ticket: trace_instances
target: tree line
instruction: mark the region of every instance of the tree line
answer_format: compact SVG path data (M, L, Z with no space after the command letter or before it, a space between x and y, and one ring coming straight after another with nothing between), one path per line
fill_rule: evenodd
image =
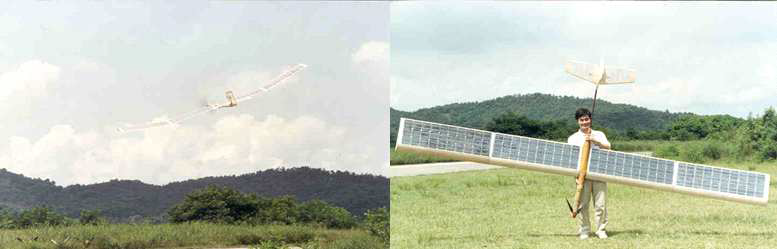
M389 179L383 176L305 167L271 169L240 175L209 177L169 183L161 186L128 180L112 180L105 182L86 185L77 184L65 187L58 186L53 181L29 178L0 168L0 204L19 210L48 205L58 212L70 217L77 217L82 210L101 210L101 214L115 222L143 219L149 217L161 218L168 208L184 199L184 196L194 190L212 185L229 187L245 193L254 193L260 196L277 197L290 195L301 201L318 199L345 209L354 214L361 215L368 210L389 205Z
M167 221L171 223L202 222L242 225L255 225L278 224L287 225L304 224L324 227L334 229L347 229L360 227L388 242L389 230L389 213L387 208L383 207L369 210L361 216L355 216L345 209L317 199L304 202L299 202L291 196L273 197L264 197L251 193L243 193L228 187L209 186L187 194L184 200L170 208L167 212ZM0 229L22 229L47 226L94 225L110 224L109 220L102 215L99 210L89 210L81 211L79 218L70 218L46 206L42 206L17 212L7 209L0 208Z
M400 117L411 118L478 129L482 129L496 118L510 112L514 112L531 120L563 123L568 127L576 126L573 114L578 107L591 107L592 99L567 96L558 96L547 94L533 93L535 94L512 95L484 101L476 102L456 103L420 109L412 112L390 109L390 146L394 147ZM671 113L667 110L663 111L650 110L645 108L626 104L615 104L602 100L598 100L595 117L597 129L604 128L614 134L625 135L628 130L632 130L633 137L650 137L659 138L663 134L654 134L650 131L662 131L668 128L671 123L682 116L693 115L689 113Z

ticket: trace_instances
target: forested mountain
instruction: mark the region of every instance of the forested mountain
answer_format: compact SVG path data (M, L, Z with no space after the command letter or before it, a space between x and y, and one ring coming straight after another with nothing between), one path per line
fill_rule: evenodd
M409 112L391 109L390 113L392 142L394 141L400 117L404 117L480 129L484 128L486 124L498 116L511 111L524 115L530 119L546 121L564 120L575 125L574 116L575 110L580 107L591 107L592 99L567 96L556 96L547 94L535 93L524 95L512 95L479 102L456 103L421 109L413 112ZM624 133L631 128L636 131L657 130L666 130L673 121L684 115L694 115L689 113L670 113L666 111L657 111L627 104L615 104L602 100L597 100L597 106L594 114L595 126L605 127L619 133Z
M274 169L236 176L209 177L166 184L162 186L147 184L139 181L117 180L96 184L61 187L48 180L32 179L0 168L0 206L15 209L25 209L44 205L72 217L78 217L81 210L101 210L102 214L114 220L125 220L131 217L160 217L172 206L182 200L186 194L209 185L230 187L245 193L255 193L260 196L273 197L288 195L295 197L299 201L307 201L313 199L319 199L339 207L343 207L355 215L363 215L367 210L382 207L389 207L389 181L387 177L339 171L330 171L305 167L300 168Z

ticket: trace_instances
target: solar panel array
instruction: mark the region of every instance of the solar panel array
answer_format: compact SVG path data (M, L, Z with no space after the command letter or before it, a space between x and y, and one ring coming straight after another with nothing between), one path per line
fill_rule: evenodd
M638 186L655 186L661 189L729 200L765 204L768 200L769 174L713 167L608 150L592 148L589 160L588 173L597 173L600 178ZM516 161L517 167L531 162L534 166L526 168L530 169L559 173L558 168L577 170L580 151L580 146L544 140L459 127L402 118L397 146L406 145L443 151L447 151ZM618 180L626 178L631 181Z
M674 161L643 156L639 155L607 150L592 148L589 163L589 172L599 173L612 176L616 176L656 183L672 184L674 165Z
M720 168L714 168L702 165L679 162L678 166L677 185L680 186L717 192L721 192L745 196L760 198L766 197L764 191L764 186L767 179L768 175L758 173L735 170Z
M492 157L506 159L514 160L546 165L555 166L573 169L577 169L578 159L580 150L579 146L549 141L518 136L495 133L493 152Z
M407 119L403 119L403 129L401 142L404 144L428 148L484 156L489 156L490 148L491 133L489 132L459 127L438 124Z

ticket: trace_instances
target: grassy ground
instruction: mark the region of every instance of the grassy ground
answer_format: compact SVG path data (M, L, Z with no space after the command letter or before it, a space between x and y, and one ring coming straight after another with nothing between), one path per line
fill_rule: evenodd
M577 223L569 217L564 198L573 199L574 183L573 178L513 169L503 169L424 176L391 178L391 248L635 248L775 248L777 240L777 162L763 164L747 163L737 165L736 168L757 170L771 174L770 202L766 207L735 203L614 184L609 184L608 203L610 238L605 240L594 238L584 241L577 239ZM714 161L710 165L733 165L737 163Z
M304 248L388 248L379 239L362 230L336 230L303 226L283 226L279 225L265 226L247 226L225 225L202 223L192 224L134 225L121 224L94 226L46 227L34 229L14 230L0 230L0 248L21 249L53 248L60 249L109 249L187 248L203 248L249 246L253 248L285 248L289 246L296 246Z
M390 151L390 165L416 164L430 163L445 162L450 162L454 160L419 154L411 152L403 152L392 149Z

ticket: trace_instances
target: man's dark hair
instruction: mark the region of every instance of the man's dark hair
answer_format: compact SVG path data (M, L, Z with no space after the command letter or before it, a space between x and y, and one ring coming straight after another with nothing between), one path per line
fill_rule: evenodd
M578 120L580 117L585 116L591 117L591 112L586 108L579 108L575 113L575 120Z

